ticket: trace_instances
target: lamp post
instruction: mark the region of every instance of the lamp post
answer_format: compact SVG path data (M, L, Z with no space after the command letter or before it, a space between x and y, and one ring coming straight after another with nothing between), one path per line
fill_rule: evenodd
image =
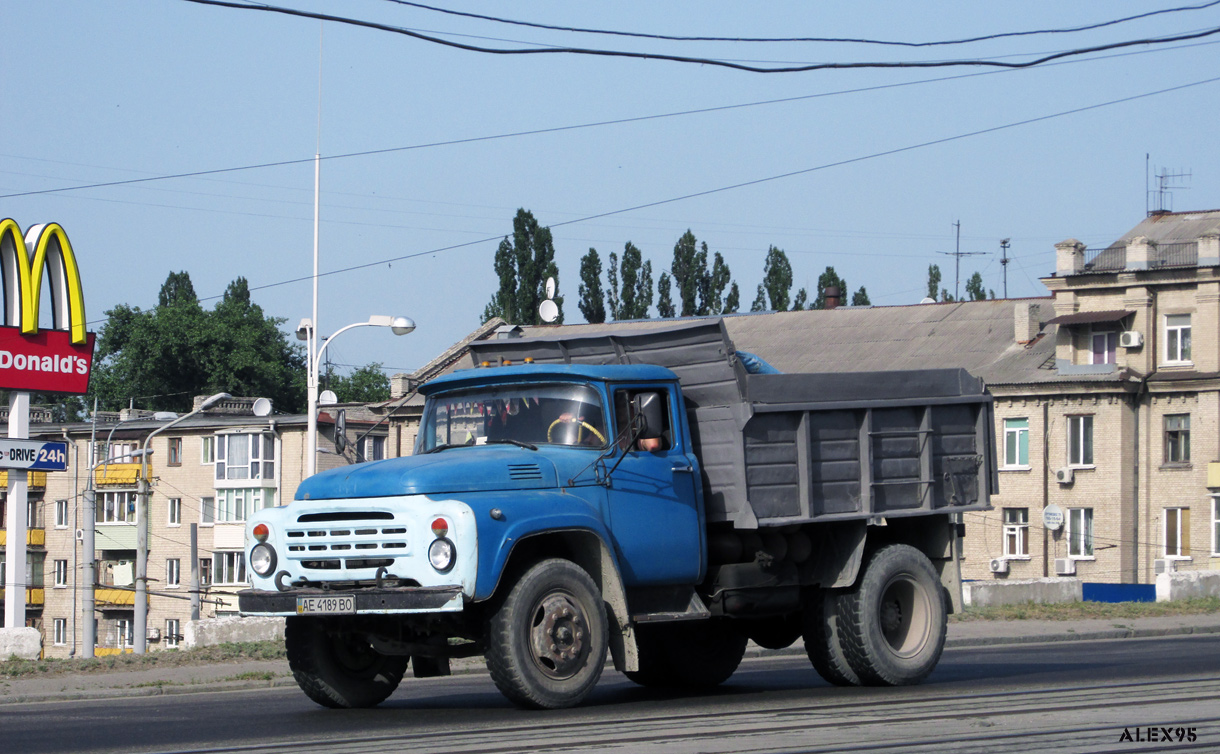
M415 329L414 321L406 317L393 317L382 315L374 315L366 322L354 323L341 328L332 334L319 348L316 330L311 319L302 319L296 331L297 338L307 343L307 370L308 416L306 477L316 473L318 389L319 385L319 368L322 355L328 346L342 333L357 327L368 326L389 327L395 335L406 335Z
M151 441L156 435L192 417L220 401L232 397L227 393L218 393L207 398L196 408L190 412L174 419L152 431L145 439L141 455L141 469L139 481L139 509L137 513L137 542L136 585L134 613L135 654L144 654L147 649L147 562L148 518L150 487L147 471L147 458Z

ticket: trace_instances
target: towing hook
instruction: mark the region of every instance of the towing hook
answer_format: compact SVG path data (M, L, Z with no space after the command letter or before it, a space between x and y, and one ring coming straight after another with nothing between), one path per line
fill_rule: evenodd
M292 587L284 585L282 579L290 575L288 571L282 570L274 576L274 583L278 591L287 591Z

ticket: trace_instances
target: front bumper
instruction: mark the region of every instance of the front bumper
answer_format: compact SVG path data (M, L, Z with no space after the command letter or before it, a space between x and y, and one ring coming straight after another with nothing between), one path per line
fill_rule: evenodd
M346 590L292 589L285 591L270 591L249 589L238 592L239 610L243 615L290 616L298 614L298 597L321 597L341 595L354 595L356 614L395 614L462 611L463 607L462 589L460 585L428 587L372 588Z

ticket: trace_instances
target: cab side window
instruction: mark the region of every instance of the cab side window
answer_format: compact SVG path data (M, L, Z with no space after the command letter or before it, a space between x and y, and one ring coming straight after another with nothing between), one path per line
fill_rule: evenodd
M614 403L616 427L615 431L618 448L633 451L649 451L654 452L668 450L673 447L672 421L669 408L669 394L667 390L659 388L641 388L619 389L614 392ZM659 393L662 399L661 406L663 417L663 430L658 438L651 442L641 439L632 442L631 422L634 417L632 411L632 400L640 393Z

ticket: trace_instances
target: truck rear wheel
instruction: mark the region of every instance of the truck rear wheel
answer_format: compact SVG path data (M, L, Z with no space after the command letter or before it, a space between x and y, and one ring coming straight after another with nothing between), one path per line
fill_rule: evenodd
M549 709L575 706L585 699L599 680L605 662L608 640L606 611L598 589L587 573L569 560L550 559L539 562L526 571L491 618L486 658L488 669L497 687L509 700L523 707Z
M285 632L287 658L295 679L300 687L312 701L329 708L362 708L375 706L389 697L400 684L408 663L408 657L383 655L375 651L364 638L320 618L287 617Z
M637 626L637 645L639 650L640 670L624 673L628 678L638 684L649 687L711 688L720 685L731 677L744 657L747 639L733 624L727 621L713 619L709 620Z
M943 650L947 627L947 612L941 587L933 565L923 553L907 545L889 545L877 551L870 561L863 577L854 589L841 593L836 600L841 642L851 668L865 685L907 685L920 682L935 669Z
M814 592L806 603L803 618L803 635L806 652L814 668L823 679L836 686L847 686L860 685L860 679L852 669L842 647L837 615L837 595L833 592L827 590Z

